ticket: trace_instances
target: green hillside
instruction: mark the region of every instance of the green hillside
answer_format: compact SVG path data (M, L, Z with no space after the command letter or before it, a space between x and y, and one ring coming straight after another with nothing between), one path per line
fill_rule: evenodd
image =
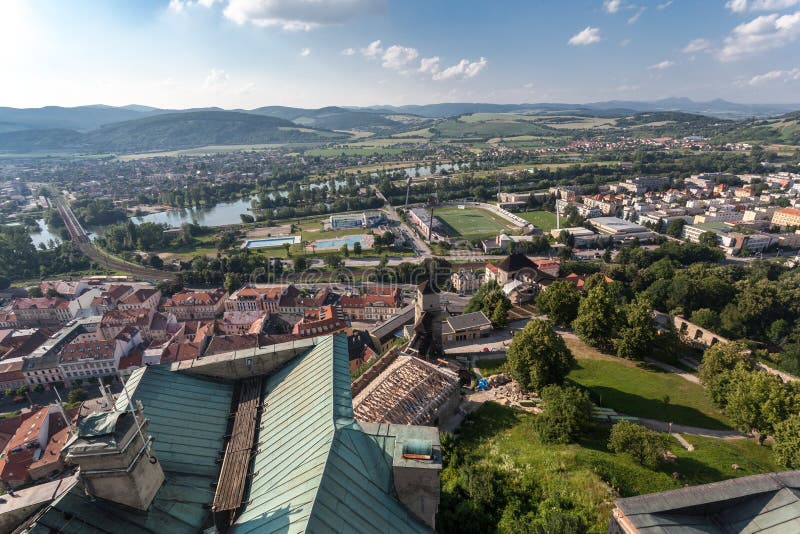
M84 133L68 130L29 130L21 132L0 133L0 151L73 150L91 153L123 153L181 149L213 145L240 145L303 142L320 142L349 138L346 134L300 127L288 120L239 112L217 111L197 111L165 114L113 124Z

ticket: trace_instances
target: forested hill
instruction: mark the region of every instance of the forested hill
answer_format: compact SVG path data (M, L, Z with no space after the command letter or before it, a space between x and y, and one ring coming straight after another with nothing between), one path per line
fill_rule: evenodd
M329 131L300 127L289 120L240 112L222 111L196 111L164 114L112 124L83 133L72 130L30 130L0 133L0 151L21 152L36 150L73 150L91 153L123 153L178 149L216 145L238 145L301 142L316 142L346 138L347 135Z

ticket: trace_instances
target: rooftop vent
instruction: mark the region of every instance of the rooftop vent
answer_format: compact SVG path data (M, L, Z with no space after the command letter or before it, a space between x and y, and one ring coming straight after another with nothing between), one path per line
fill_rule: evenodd
M402 454L404 459L427 460L431 460L433 457L433 448L431 440L413 439L403 445L403 450Z

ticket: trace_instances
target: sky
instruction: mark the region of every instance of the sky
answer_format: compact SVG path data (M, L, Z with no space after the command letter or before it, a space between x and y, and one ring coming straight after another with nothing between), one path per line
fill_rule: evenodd
M668 97L689 97L696 100L724 99L750 103L800 103L800 0L480 0L0 0L0 106L20 107L139 104L165 108L216 106L231 109L278 105L306 107L422 104L444 102L532 103L539 102L583 103L610 100L651 100Z

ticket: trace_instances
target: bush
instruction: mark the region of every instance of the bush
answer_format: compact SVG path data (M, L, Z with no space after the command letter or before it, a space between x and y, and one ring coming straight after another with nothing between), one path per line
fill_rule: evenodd
M667 435L653 431L635 423L623 420L615 424L612 428L607 447L613 452L627 454L641 464L652 468L657 466L664 458L669 446Z
M550 385L543 389L541 395L544 405L543 412L534 419L534 427L541 440L546 443L557 443L562 444L576 441L590 422L592 405L587 392L574 387L560 387L556 385Z
M84 401L89 398L88 392L81 388L73 389L69 394L68 398L70 403L76 403Z

